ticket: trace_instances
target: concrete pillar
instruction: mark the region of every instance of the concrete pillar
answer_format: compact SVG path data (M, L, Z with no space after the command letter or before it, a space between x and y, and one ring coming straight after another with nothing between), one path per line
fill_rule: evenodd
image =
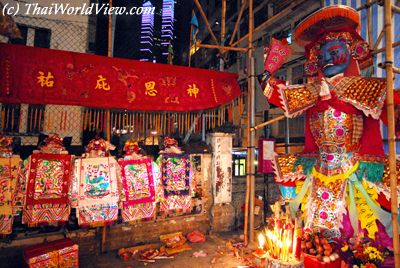
M211 179L213 198L214 202L211 211L212 220L211 225L212 231L217 232L224 232L233 230L235 225L235 208L231 205L232 197L232 141L233 135L225 133L213 133L208 135L207 139L207 143L211 145L212 149L212 175Z

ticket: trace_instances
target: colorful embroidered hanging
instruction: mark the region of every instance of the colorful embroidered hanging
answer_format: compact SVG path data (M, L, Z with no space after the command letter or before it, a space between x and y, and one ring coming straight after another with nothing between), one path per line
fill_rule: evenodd
M74 169L73 184L70 195L72 206L77 207L77 216L79 225L100 225L118 220L118 206L119 196L117 174L117 169L118 165L116 161L113 157L100 157L96 158L79 159L75 161Z
M188 155L166 154L161 155L161 164L162 182L164 189L164 194L165 198L160 204L160 211L182 210L186 212L190 211L192 206L191 194L191 190L192 176L190 159Z
M72 160L72 156L65 154L45 154L40 153L31 155L26 177L27 177L26 186L26 197L25 205L23 209L23 213L22 222L32 225L43 223L55 223L67 221L70 213L70 206L68 203L68 191L70 183Z
M19 168L21 161L18 155L13 157L0 158L0 235L12 234L13 215L12 200L13 200L17 184L18 167Z
M125 201L122 204L121 214L124 221L131 221L150 218L155 215L156 201L156 187L159 188L160 172L155 172L159 168L154 167L150 158L142 158L144 159L126 160L121 159L118 161L121 168L121 176L123 192L125 197Z

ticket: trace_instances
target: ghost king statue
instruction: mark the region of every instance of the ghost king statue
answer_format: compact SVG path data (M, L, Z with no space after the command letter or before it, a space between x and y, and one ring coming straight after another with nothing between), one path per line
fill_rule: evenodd
M276 173L276 182L292 192L291 210L295 212L301 206L305 212L306 227L336 237L341 235L340 229L344 221L343 215L348 214L351 225L355 232L364 229L372 239L379 232L386 232L391 236L391 214L383 208L385 204L389 204L390 193L388 176L385 172L385 158L379 122L386 96L386 83L384 79L361 77L359 66L371 57L368 44L358 35L359 21L358 11L346 6L331 6L319 10L308 17L298 25L293 34L296 43L304 47L306 55L305 71L308 76L307 84L300 85L290 85L274 78L272 73L264 76L264 93L270 103L283 108L287 117L294 117L304 113L306 118L305 137L305 146L303 154L278 156L275 163Z

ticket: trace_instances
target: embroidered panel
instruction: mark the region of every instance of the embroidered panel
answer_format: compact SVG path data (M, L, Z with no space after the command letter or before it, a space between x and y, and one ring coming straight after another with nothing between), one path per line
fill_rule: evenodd
M328 153L338 153L353 152L359 149L360 135L363 131L362 120L362 115L348 114L330 107L325 111L311 114L310 119L310 127L312 135L320 149L321 152Z
M123 186L126 201L122 204L125 207L136 204L140 204L148 202L155 202L155 186L154 182L152 166L152 162L150 158L144 158L146 159L135 160L131 160L119 161L121 169L122 181L122 188Z
M97 223L102 224L114 221L118 219L118 208L117 203L110 203L108 204L101 204L90 206L80 206L78 209L78 214L77 216L79 225L92 225Z
M284 183L293 182L299 180L304 179L305 176L303 167L299 164L295 169L295 164L298 158L299 157L293 154L287 154L285 155L275 155L275 158L273 160L273 165L275 176L275 181L278 183Z
M75 185L73 185L72 189L71 197L76 197L77 215L79 225L85 225L100 224L117 220L118 218L118 204L119 196L117 172L118 165L116 161L113 157L100 157L98 158L94 158L80 159L75 162L75 175L73 180Z
M311 84L307 84L306 86L302 85L296 85L284 87L280 89L280 96L281 102L285 111L285 115L289 117L294 117L300 114L310 107L314 105L317 101L319 94L319 89L317 85Z
M64 154L41 154L33 154L30 158L29 168L27 169L26 196L26 202L24 207L22 221L25 223L32 225L43 223L62 222L67 221L70 213L70 207L68 203L68 191L70 183L72 160L72 156Z
M133 205L126 207L122 208L121 212L122 218L124 222L128 222L137 220L146 219L150 218L155 216L156 208L156 203L150 203L151 202L148 203Z
M171 196L160 202L160 211L182 210L185 212L190 212L190 211L192 207L192 198L189 196Z
M64 174L64 166L62 161L56 160L38 159L36 174L34 185L34 200L46 199L50 199L59 198L63 196L63 190L64 180L63 182ZM69 172L68 170L65 172Z
M348 180L336 180L328 184L326 184L321 180L317 178L313 178L313 179L308 206L308 220L305 228L319 228L339 231L339 226L341 221L342 215L345 210L345 197L344 197L347 181Z
M18 157L10 157L8 158L0 158L0 235L3 235L12 233L13 216L13 212L12 205L16 190L18 173L18 168L22 160Z
M26 202L26 191L27 181L28 171L30 166L30 162L28 158L22 162L18 171L18 176L17 180L16 193L13 199L13 214L21 214Z
M356 107L364 112L367 116L370 115L375 119L379 119L386 96L386 80L381 78L353 77L346 77L337 85L336 90L338 97L342 100L352 104Z
M184 155L162 155L162 181L164 188L164 192L165 198L172 195L187 196L190 194L190 161L188 156Z
M67 196L70 180L72 155L54 154L32 154L27 185L27 200L26 205L28 206L38 204L66 204L68 200Z

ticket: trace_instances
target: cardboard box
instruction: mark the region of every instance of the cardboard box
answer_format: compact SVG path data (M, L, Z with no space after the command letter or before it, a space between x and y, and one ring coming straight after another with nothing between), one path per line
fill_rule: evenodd
M38 245L31 246L24 249L24 259L28 267L33 268L40 268L44 267L49 268L75 268L79 267L78 250L78 245L69 239L63 239L55 241Z

